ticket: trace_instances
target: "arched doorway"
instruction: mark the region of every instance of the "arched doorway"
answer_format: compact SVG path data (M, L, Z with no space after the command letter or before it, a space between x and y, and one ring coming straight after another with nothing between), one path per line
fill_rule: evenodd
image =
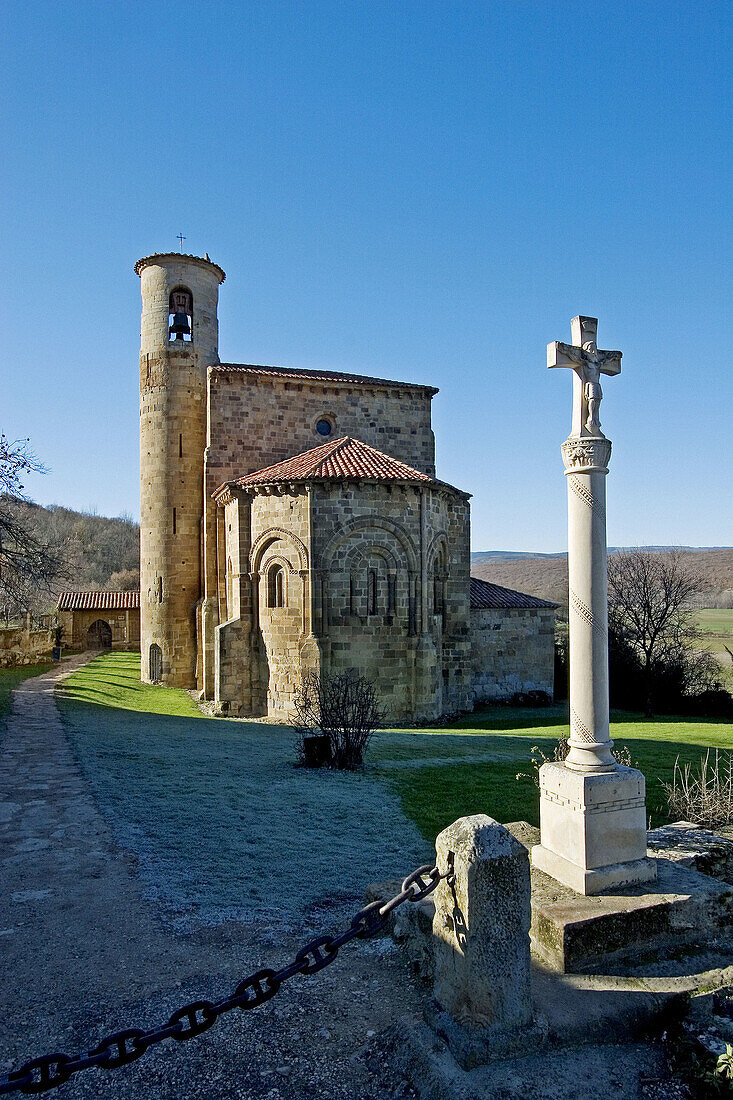
M89 649L102 649L111 648L112 642L112 630L108 623L104 620L98 619L92 623L87 632L87 644Z
M152 643L149 649L149 679L152 681L158 681L162 679L162 651L159 645Z

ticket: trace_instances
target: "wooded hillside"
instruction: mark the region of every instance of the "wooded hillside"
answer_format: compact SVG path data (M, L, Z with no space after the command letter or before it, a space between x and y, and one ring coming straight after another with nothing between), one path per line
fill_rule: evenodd
M60 550L67 564L63 575L53 583L51 593L45 592L34 593L30 602L34 614L42 614L54 606L58 592L64 589L84 589L91 590L105 588L128 590L139 588L139 525L131 518L126 516L111 518L76 511L55 505L48 508L28 502L14 500L12 506L19 518L30 527L39 540L50 543Z

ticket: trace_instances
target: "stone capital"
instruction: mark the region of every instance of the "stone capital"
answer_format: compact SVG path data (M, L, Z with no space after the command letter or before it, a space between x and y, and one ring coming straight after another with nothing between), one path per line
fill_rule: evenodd
M607 472L612 448L611 441L604 437L575 437L571 436L561 446L562 455L566 474L577 473Z

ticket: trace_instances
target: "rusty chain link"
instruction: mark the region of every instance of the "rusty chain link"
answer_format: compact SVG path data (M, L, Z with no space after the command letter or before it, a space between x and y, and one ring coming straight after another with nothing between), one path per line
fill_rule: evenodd
M406 901L417 902L433 892L442 878L452 878L452 867L443 873L428 864L418 868L403 880L400 892L387 901L378 899L359 910L346 930L335 936L325 935L312 940L299 949L291 963L279 970L261 969L241 981L230 996L217 1002L198 1000L185 1005L175 1011L164 1025L148 1030L130 1028L109 1035L87 1054L74 1057L61 1053L46 1054L29 1061L0 1080L0 1096L16 1091L26 1094L38 1094L60 1086L78 1072L94 1066L104 1069L113 1069L130 1063L143 1056L150 1047L169 1038L181 1042L201 1034L213 1025L219 1016L233 1009L249 1010L257 1007L276 995L284 983L297 975L315 974L335 961L340 949L352 940L369 938L384 929L392 912Z

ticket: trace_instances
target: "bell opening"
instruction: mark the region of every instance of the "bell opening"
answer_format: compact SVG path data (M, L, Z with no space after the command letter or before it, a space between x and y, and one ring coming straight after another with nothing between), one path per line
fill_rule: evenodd
M171 292L169 302L169 341L173 343L192 343L193 321L193 301L191 292L186 288L177 288Z

